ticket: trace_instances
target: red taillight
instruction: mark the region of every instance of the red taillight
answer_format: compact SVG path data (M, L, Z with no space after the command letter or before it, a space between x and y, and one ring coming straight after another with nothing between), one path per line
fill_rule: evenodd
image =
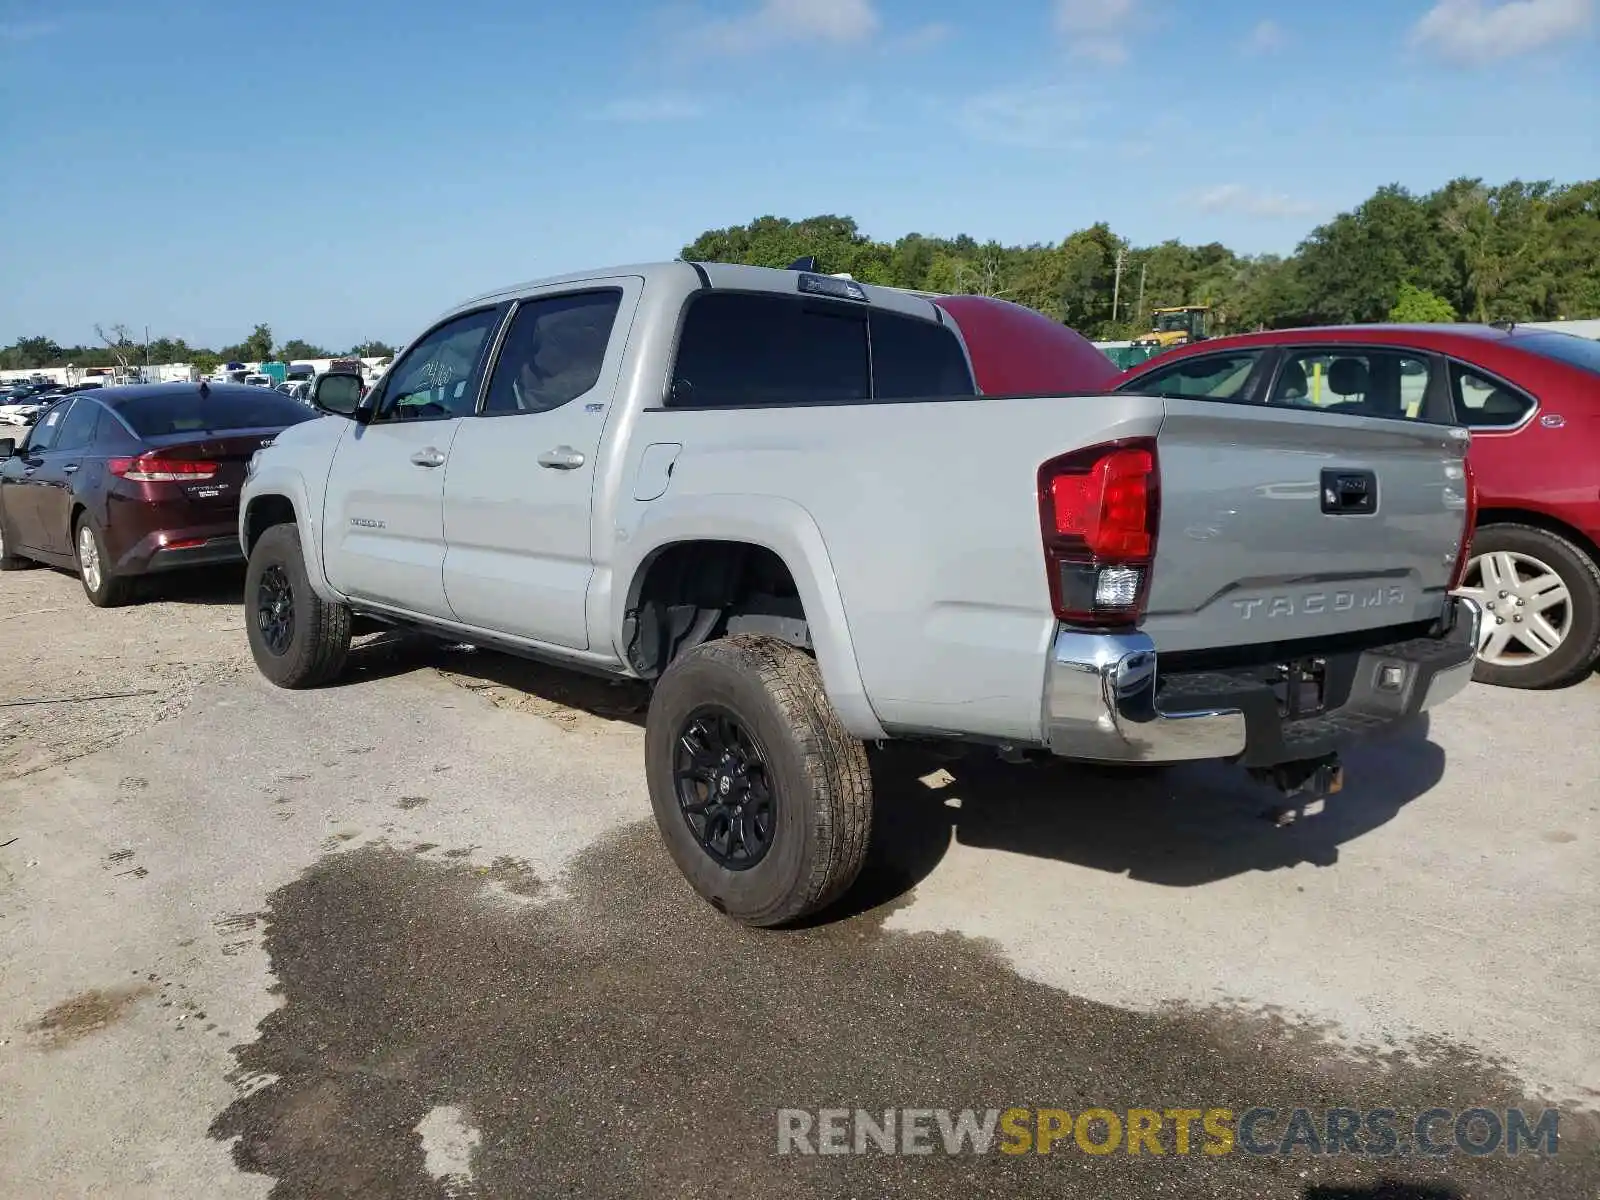
M217 472L217 464L210 462L161 458L160 452L152 451L135 458L113 458L108 461L107 468L113 475L137 482L195 482L209 479Z
M1470 558L1478 507L1478 490L1474 472L1469 459L1464 457L1462 461L1465 493L1465 520L1449 588L1452 592L1462 585Z
M1070 453L1045 462L1038 472L1040 515L1052 605L1059 620L1078 624L1115 625L1135 624L1142 616L1147 597L1159 518L1159 468L1154 439L1129 439Z

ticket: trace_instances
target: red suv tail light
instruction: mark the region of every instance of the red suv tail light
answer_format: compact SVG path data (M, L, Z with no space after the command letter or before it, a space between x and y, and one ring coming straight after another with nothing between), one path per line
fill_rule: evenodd
M1478 507L1478 490L1474 472L1469 459L1464 457L1462 461L1465 493L1465 521L1449 586L1450 591L1458 589L1462 584L1470 558Z
M1159 521L1159 469L1155 439L1128 439L1072 452L1047 461L1039 468L1038 489L1041 525L1052 606L1059 621L1093 625L1134 625L1142 618L1147 600Z
M113 475L136 482L195 482L209 479L217 472L217 464L210 462L161 458L159 451L150 451L136 458L113 458L108 461L107 468Z

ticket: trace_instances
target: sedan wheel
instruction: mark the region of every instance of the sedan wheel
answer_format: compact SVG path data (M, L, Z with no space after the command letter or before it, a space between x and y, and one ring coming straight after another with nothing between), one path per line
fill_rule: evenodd
M101 562L98 547L92 531L88 524L84 523L79 528L77 546L81 576L84 586L91 592L98 592L102 583Z
M1504 550L1477 556L1469 564L1461 593L1478 601L1485 611L1478 651L1481 660L1492 665L1517 667L1548 658L1566 641L1572 626L1571 592L1554 568L1531 555Z
M1459 593L1476 601L1484 609L1474 678L1484 683L1521 688L1545 688L1574 682L1588 674L1600 656L1600 570L1585 549L1549 530L1509 523L1483 526L1474 535L1472 552Z
M80 580L89 601L97 607L108 608L126 604L132 596L132 579L112 574L106 555L103 541L91 519L84 515L77 525L73 538Z

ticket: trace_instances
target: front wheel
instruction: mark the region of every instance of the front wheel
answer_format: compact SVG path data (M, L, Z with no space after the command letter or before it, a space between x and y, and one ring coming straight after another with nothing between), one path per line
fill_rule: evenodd
M1484 612L1474 679L1488 684L1525 689L1549 688L1575 682L1590 671L1600 656L1600 569L1584 550L1564 537L1536 527L1499 523L1478 529L1460 593L1477 600Z
M750 926L778 926L814 913L841 896L857 878L866 854L873 812L870 776L864 745L844 729L825 694L816 662L798 650L774 639L740 635L703 644L674 659L654 689L646 725L646 769L654 815L671 857L696 891L720 911Z
M341 673L347 659L351 636L351 617L348 607L323 600L310 586L297 527L289 523L272 526L262 534L250 553L246 573L244 596L247 637L258 669L270 681L283 689L313 688L331 681Z

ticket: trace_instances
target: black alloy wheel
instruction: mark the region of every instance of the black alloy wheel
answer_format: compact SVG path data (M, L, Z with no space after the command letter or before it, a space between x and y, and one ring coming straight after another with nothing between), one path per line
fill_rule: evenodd
M673 782L680 811L698 845L717 865L732 871L745 871L760 863L772 846L776 823L776 800L764 752L749 730L730 712L718 706L703 706L686 718L675 742Z
M263 571L257 590L255 615L263 646L272 654L280 657L288 653L293 641L295 622L293 592L287 573L281 565L272 564Z

